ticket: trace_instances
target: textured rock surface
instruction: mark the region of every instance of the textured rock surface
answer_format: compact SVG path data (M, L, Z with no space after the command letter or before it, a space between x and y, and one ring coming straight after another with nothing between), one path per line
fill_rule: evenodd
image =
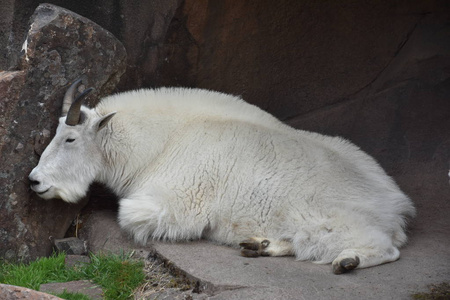
M75 237L68 237L70 238L56 239L54 240L55 247L58 252L64 252L69 255L78 255L78 256L87 254L87 248L85 242Z
M209 299L209 297L205 294L200 294L192 292L191 290L187 291L180 291L179 289L173 288L170 288L166 289L162 290L164 291L153 292L147 293L140 298L137 299L146 299L169 300L200 300ZM140 294L135 296L140 297ZM249 299L251 298L246 298Z
M43 284L39 287L42 292L58 294L62 293L66 291L70 293L80 293L85 295L89 297L89 299L96 300L100 300L104 298L102 296L103 292L100 286L96 285L91 282L87 280L77 280L79 281L74 281L58 283L53 283Z
M171 23L174 15L182 0L152 0L148 1L124 0L100 0L96 1L86 0L73 1L69 0L51 0L45 2L64 7L94 21L101 26L114 34L126 46L128 54L127 65L127 72L122 81L121 88L126 89L135 88L144 84L154 86L161 76L159 69L168 64L166 58L173 46L165 42L167 30ZM24 36L28 30L26 25L34 10L42 1L32 0L3 0L0 6L0 70L7 70L16 66L18 59L18 52L22 46Z
M227 0L218 2L203 0L186 0L176 16L168 34L168 41L173 47L167 54L168 67L159 70L163 75L168 72L167 76L161 76L162 80L171 78L178 85L192 84L196 86L242 95L245 99L273 113L281 119L287 119L313 111L328 105L339 103L369 85L390 62L424 15L433 11L440 12L444 7L443 1L373 1L369 2L353 1L304 1L288 0L276 2L265 0L256 2ZM171 64L178 68L170 68Z
M0 299L5 300L58 300L62 300L61 298L41 292L22 287L3 284L0 284Z
M89 251L94 253L105 252L109 252L119 254L126 249L132 248L137 249L142 248L141 246L134 244L131 238L124 232L117 230L118 226L116 215L113 211L106 210L92 212L93 218L90 216L80 232L80 237L87 242ZM103 228L105 230L94 230L95 227Z
M59 7L45 4L39 6L33 16L24 48L20 71L0 72L0 114L0 131L1 135L0 146L0 215L2 215L0 233L0 256L9 260L28 259L49 254L51 249L51 238L62 238L68 227L83 205L70 205L58 200L45 201L34 195L29 189L27 176L38 160L38 156L49 142L56 127L61 108L62 97L69 83L83 74L88 85L96 89L89 99L93 102L101 95L111 93L125 69L126 52L120 42L115 39L113 35L87 19Z

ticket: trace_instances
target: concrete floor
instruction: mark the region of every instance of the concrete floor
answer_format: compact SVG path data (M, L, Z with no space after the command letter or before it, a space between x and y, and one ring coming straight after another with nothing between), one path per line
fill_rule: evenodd
M356 270L348 274L334 275L331 270L331 265L318 265L308 262L300 262L291 257L270 257L248 258L240 257L239 250L202 241L186 243L167 243L157 242L139 250L168 261L177 271L185 274L190 278L199 281L202 294L193 296L199 299L349 299L411 299L411 294L428 291L428 285L450 281L450 238L449 234L450 217L440 220L434 220L441 224L441 228L417 226L421 230L411 231L409 244L401 250L401 258L396 262L371 268ZM82 237L88 240L91 251L107 250L118 251L125 249L138 249L120 230L117 224L115 213L107 211L96 211L90 217L82 233Z

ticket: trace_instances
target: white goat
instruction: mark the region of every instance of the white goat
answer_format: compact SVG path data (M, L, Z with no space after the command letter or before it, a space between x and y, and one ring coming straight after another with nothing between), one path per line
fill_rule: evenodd
M166 240L189 240L203 238L224 244L242 247L241 254L245 256L272 256L295 255L298 260L309 260L323 264L332 262L334 273L338 274L357 268L363 268L397 260L399 256L398 248L406 242L405 228L407 217L414 216L415 210L410 200L372 158L346 140L294 129L282 123L271 115L236 97L206 90L179 88L164 88L153 90L139 90L105 97L93 110L80 105L86 92L73 101L74 92L81 81L77 81L67 91L56 135L42 155L38 165L29 175L32 189L45 199L60 198L67 202L76 202L85 195L91 183L97 181L105 184L120 197L119 222L122 228L132 234L137 242L145 243L149 237Z

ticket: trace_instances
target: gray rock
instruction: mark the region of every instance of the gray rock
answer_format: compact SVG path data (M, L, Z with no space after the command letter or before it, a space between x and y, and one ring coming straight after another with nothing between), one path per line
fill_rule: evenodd
M97 23L115 35L126 47L128 53L127 60L128 67L124 77L120 84L121 89L135 89L143 84L153 86L162 79L161 70L167 67L169 55L176 44L166 42L168 29L171 27L173 18L177 10L182 4L184 0L163 0L141 1L113 0L100 0L96 1L86 0L78 0L76 1L48 1L62 6ZM44 1L24 0L2 0L0 12L0 70L8 70L16 67L19 60L19 52L23 43L23 38L28 31L27 23L37 4ZM166 82L174 76L170 74L166 77Z
M55 239L54 243L56 248L58 252L64 252L69 255L75 255L79 256L84 255L87 253L87 248L85 242L75 237L71 237L69 238L59 239Z
M65 291L71 293L80 293L86 295L93 300L99 300L103 299L102 294L103 294L102 290L99 286L94 284L87 280L81 280L77 281L74 281L58 283L54 283L42 284L39 289L43 292L57 294L63 293Z
M120 39L126 46L128 56L126 76L120 82L119 87L125 89L130 89L140 87L168 85L175 85L177 76L182 76L184 70L178 68L166 76L164 71L172 57L172 52L178 47L177 43L168 42L168 32L176 17L175 16L177 9L182 6L183 0L145 1L136 1L130 6L126 0L119 0L122 3L120 11L115 12L123 16L120 30L121 34ZM110 25L114 26L114 22Z
M41 292L26 288L23 287L4 284L0 284L0 299L5 300L58 300L62 300L61 298Z
M67 10L48 4L42 4L36 10L31 20L19 71L4 72L0 73L0 180L0 212L2 224L0 231L0 256L8 260L26 260L50 254L52 245L51 238L62 238L70 224L87 200L76 205L64 203L60 200L44 201L31 192L27 177L32 168L37 164L40 154L49 142L56 127L61 108L63 94L70 83L82 75L88 85L94 87L95 91L89 99L92 105L101 96L111 93L125 70L126 53L120 42L110 33L91 21Z
M148 251L141 246L135 244L128 234L120 230L117 220L116 213L108 210L101 211L95 211L88 219L79 233L80 238L86 240L90 251L94 253L110 253L119 254L124 253L128 254L134 251L138 257L144 257L148 256Z
M138 299L166 300L200 300L209 299L208 295L204 294L194 293L191 291L180 291L179 289L173 288L169 288L162 291L153 292L149 292L145 294L141 295L140 294Z

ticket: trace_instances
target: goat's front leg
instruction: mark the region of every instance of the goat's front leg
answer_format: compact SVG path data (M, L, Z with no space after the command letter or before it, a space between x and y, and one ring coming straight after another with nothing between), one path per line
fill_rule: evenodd
M165 189L161 188L153 188L142 192L134 194L120 200L119 205L119 223L122 229L130 233L134 238L137 243L145 244L149 238L176 241L200 239L204 230L208 226L208 221L204 214L198 213L196 209L191 209L183 203L182 199L178 199L176 195Z
M161 218L164 218L164 213L163 209L159 203L150 197L143 198L138 196L130 197L124 198L119 201L119 209L118 218L120 227L127 232L132 235L136 243L142 244L146 244L148 238L154 234L158 229Z

